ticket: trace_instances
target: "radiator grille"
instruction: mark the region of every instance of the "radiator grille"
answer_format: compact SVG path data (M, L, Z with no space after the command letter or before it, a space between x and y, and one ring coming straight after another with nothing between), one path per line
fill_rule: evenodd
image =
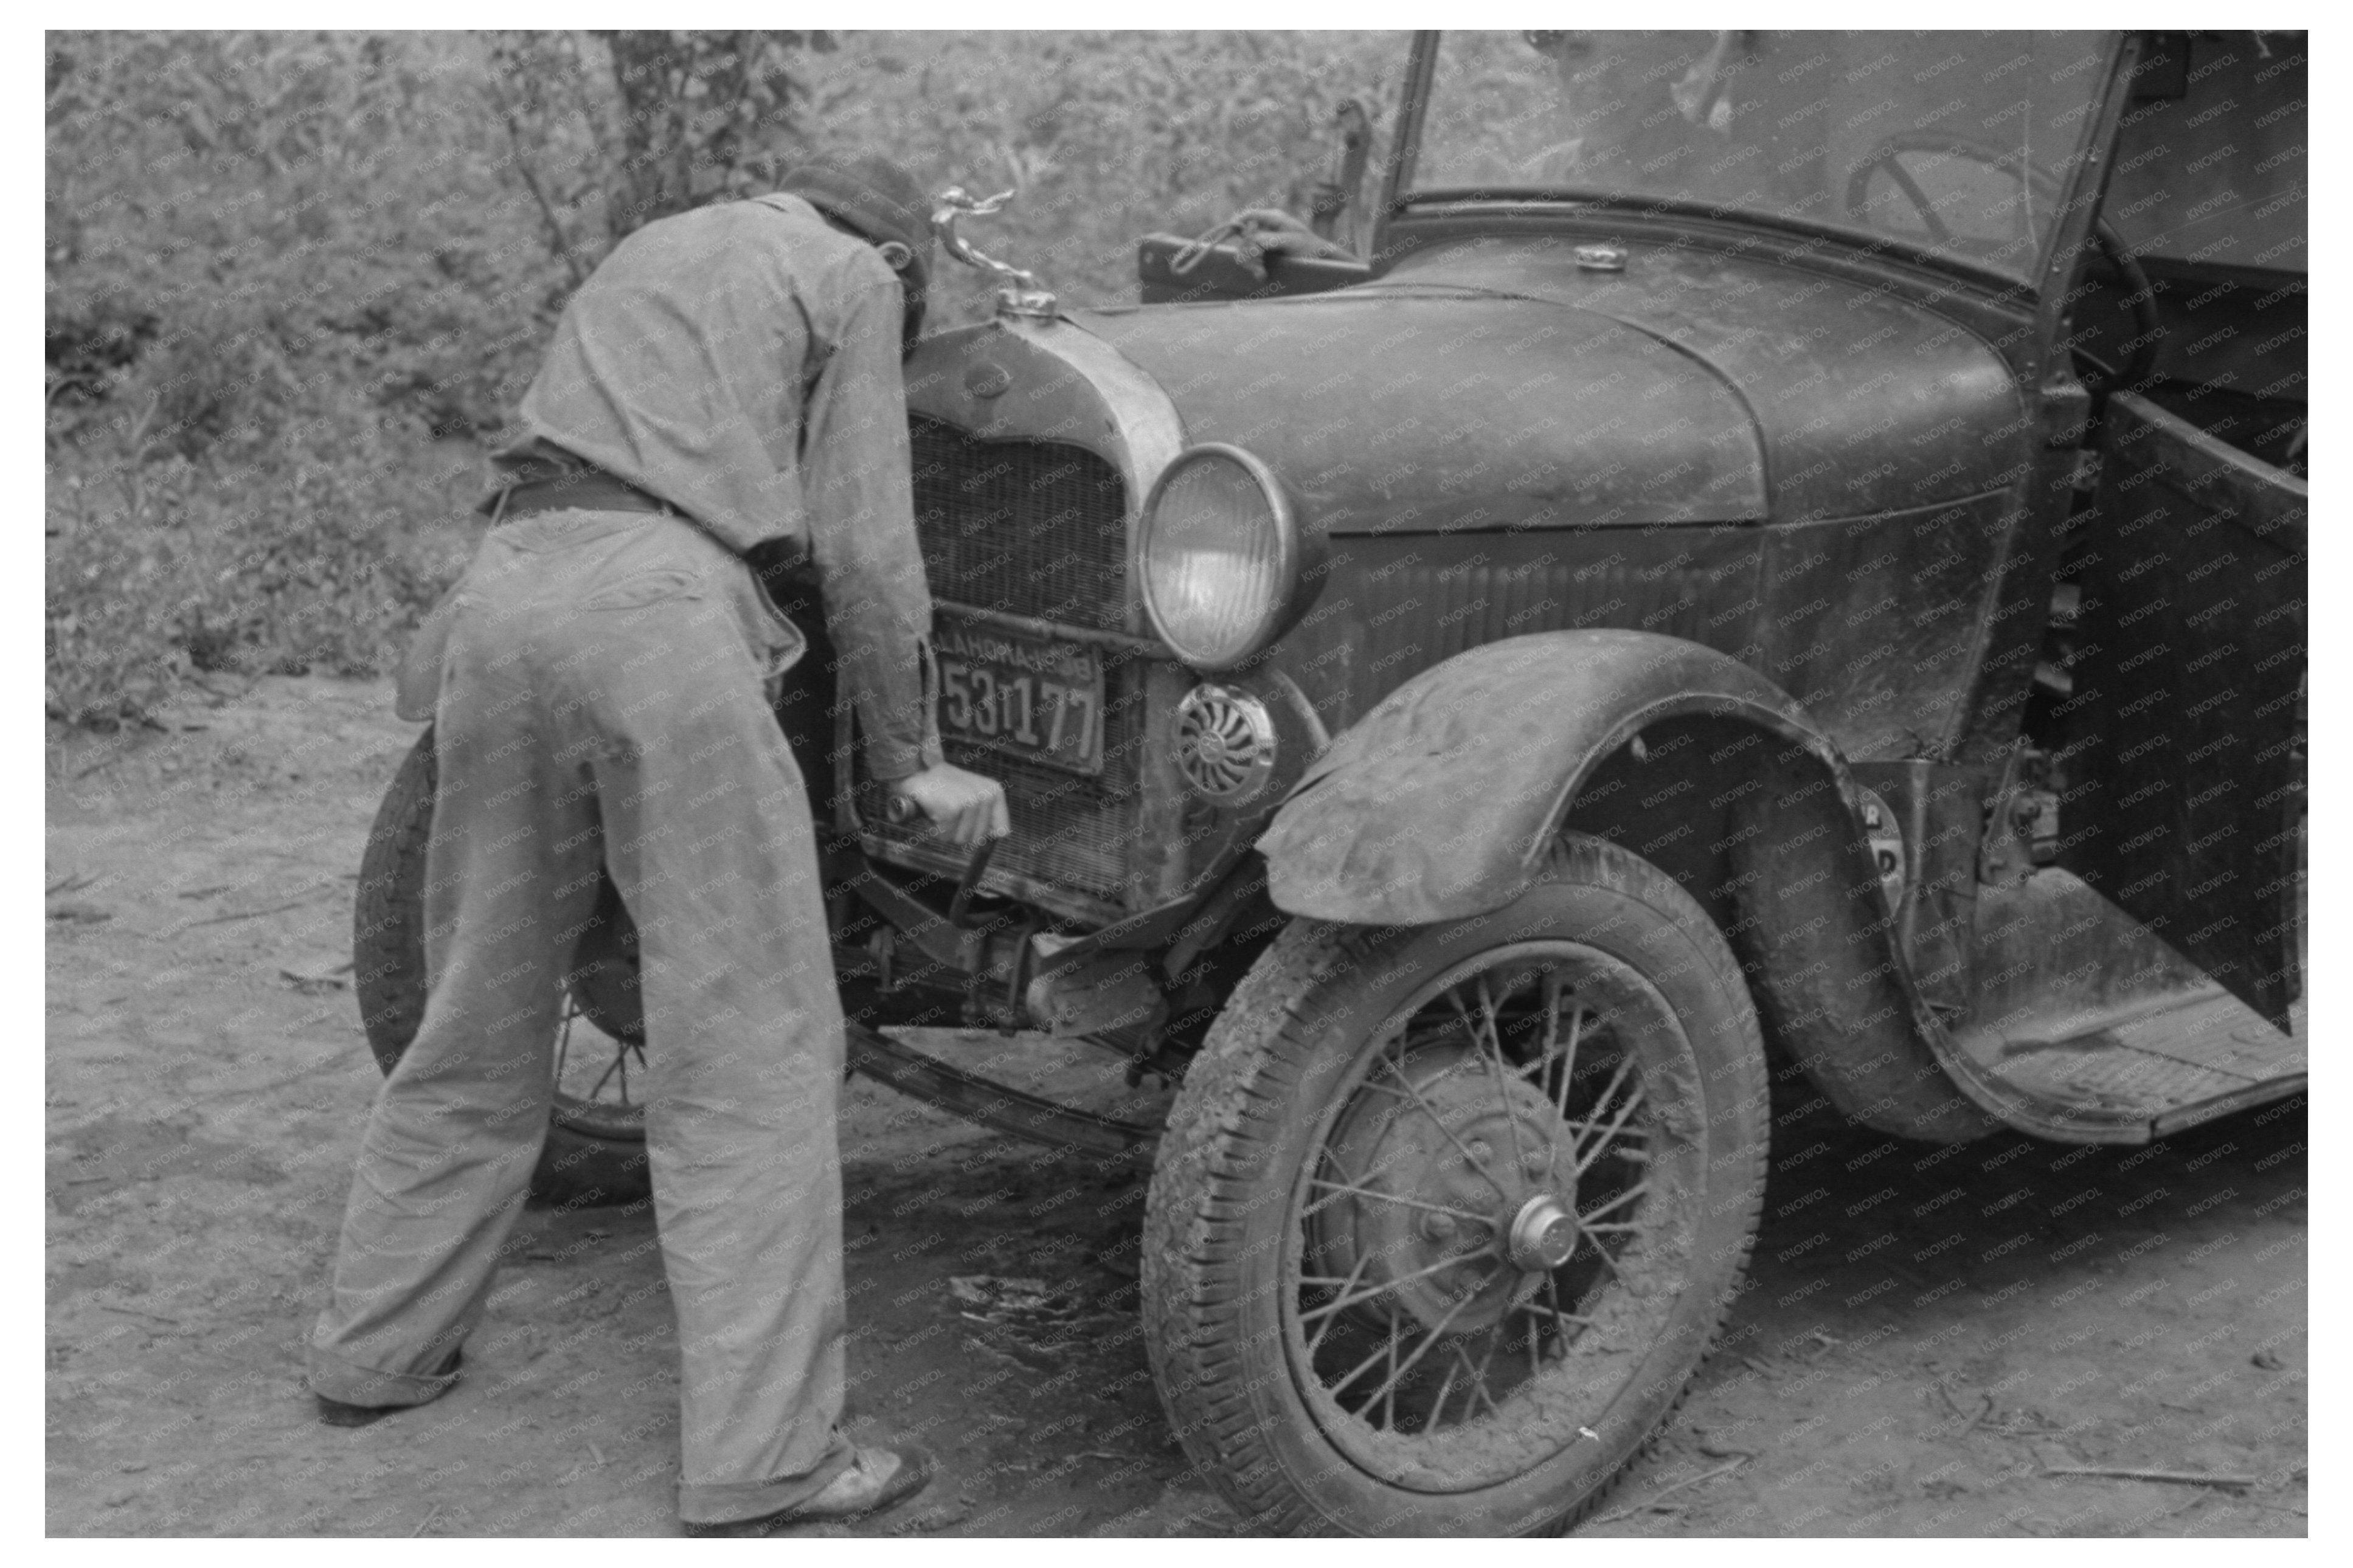
M1117 469L1092 453L1065 445L1028 441L980 441L939 420L911 418L916 520L934 599L1099 629L1122 629L1124 623L1125 495ZM1138 755L1145 732L1144 659L1106 648L1103 772L1088 778L947 739L948 760L1003 783L1014 829L992 862L991 882L1005 873L1027 876L1092 900L1124 907L1143 816ZM869 825L879 838L905 842L905 831Z
M1056 442L979 440L944 422L919 416L910 418L916 521L931 588L935 598L1100 629L1124 629L1126 542L1124 487L1115 468L1092 452Z

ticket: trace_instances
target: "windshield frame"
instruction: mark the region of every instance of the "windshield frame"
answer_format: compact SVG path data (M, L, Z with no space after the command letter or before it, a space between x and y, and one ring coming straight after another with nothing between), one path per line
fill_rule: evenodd
M2021 275L1943 250L1910 243L1901 235L1816 221L1790 214L1679 198L1546 186L1407 188L1420 153L1443 29L1415 32L1399 103L1398 126L1383 183L1379 230L1421 207L1566 208L1576 214L1673 225L1696 223L1762 229L1834 244L1857 257L1882 257L1970 281L1992 292L2016 297L2039 297L2063 288L2070 261L2089 237L2098 194L2107 175L2106 155L2140 40L2138 34L2110 29L2102 74L2058 210L2063 215L2046 237L2033 267ZM1386 247L1376 233L1375 255Z

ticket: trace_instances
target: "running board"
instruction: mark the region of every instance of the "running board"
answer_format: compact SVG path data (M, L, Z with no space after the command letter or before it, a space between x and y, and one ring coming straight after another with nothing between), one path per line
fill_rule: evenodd
M2303 1092L2306 1086L2306 1009L2301 1000L2292 1007L2293 1034L2284 1033L2218 986L2125 1012L2047 1016L1961 1033L1955 1043L2005 1089L2033 1104L2040 1114L2029 1131L2073 1142L2142 1142L2231 1113Z

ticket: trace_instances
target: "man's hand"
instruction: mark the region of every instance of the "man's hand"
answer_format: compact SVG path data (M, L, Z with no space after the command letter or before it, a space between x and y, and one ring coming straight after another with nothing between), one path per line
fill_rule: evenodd
M944 837L966 849L1010 834L1009 817L1002 787L997 782L944 763L915 774L890 782L887 788L894 799L905 801L923 813Z

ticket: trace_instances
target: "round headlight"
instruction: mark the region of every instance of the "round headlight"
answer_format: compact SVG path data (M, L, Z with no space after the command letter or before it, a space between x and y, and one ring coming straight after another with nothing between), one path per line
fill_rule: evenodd
M1144 507L1138 539L1138 578L1146 612L1162 640L1187 664L1210 672L1231 668L1264 648L1287 629L1299 601L1303 542L1293 509L1281 483L1262 461L1239 447L1212 442L1182 452L1159 477Z

